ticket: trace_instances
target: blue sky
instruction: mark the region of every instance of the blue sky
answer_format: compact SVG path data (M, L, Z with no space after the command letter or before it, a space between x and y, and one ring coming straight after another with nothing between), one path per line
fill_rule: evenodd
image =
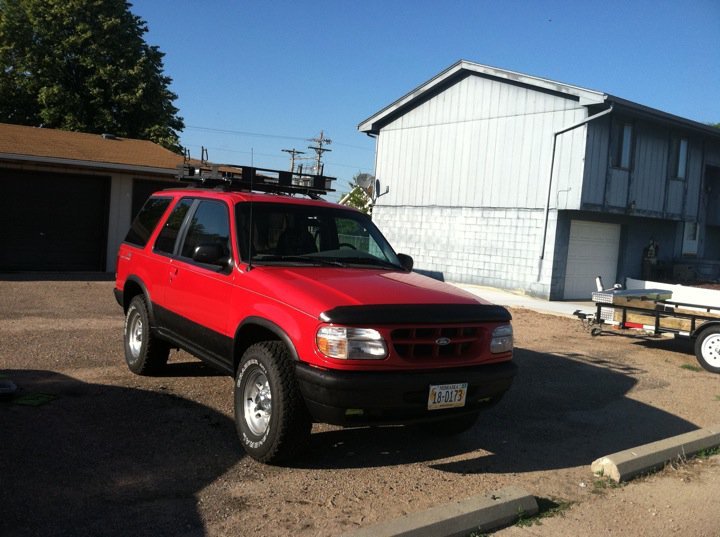
M337 190L347 190L347 182L357 173L374 171L374 141L356 130L359 123L462 58L468 60L597 90L701 122L720 122L720 0L652 1L549 1L379 0L349 1L135 0L130 10L144 19L150 28L145 40L164 51L165 74L173 78L172 90L179 95L176 103L187 126L180 139L194 157L200 157L200 145L208 148L211 161L244 164L283 169L289 167L289 156L280 150L295 148L310 153L308 140L323 131L333 142L324 158L326 174L338 177Z

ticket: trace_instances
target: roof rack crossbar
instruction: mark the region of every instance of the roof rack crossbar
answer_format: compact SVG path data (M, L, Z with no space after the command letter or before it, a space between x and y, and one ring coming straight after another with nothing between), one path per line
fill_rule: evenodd
M301 194L314 198L333 192L332 183L336 178L327 176L239 165L223 164L208 165L203 162L200 167L195 167L192 163L186 162L178 167L177 180L193 183L197 187L215 188L220 187L225 190L235 190L256 191L272 193Z

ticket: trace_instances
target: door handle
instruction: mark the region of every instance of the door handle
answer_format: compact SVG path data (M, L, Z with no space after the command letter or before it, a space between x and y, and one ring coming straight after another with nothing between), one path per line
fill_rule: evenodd
M178 273L178 268L176 267L172 267L169 271L169 279L171 283L177 275Z

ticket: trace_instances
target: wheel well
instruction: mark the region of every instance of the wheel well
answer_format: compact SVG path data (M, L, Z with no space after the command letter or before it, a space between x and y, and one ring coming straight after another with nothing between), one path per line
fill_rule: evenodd
M142 295L144 292L141 286L135 281L130 280L125 283L123 290L123 309L126 313L130 303L134 297L138 295Z
M263 341L278 341L284 344L293 360L298 360L297 353L289 337L278 327L272 323L263 319L249 319L239 327L235 335L233 352L234 360L233 368L236 371L241 358L246 350L253 344Z
M720 322L716 321L709 321L704 323L699 327L695 331L691 336L693 340L695 340L702 335L705 331L715 327L717 328L720 327Z

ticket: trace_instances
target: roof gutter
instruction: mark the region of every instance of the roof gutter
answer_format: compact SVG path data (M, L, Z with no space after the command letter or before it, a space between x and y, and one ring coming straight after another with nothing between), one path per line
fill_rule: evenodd
M555 132L553 135L553 143L551 159L551 164L548 185L547 198L544 210L544 226L541 250L539 258L537 280L539 282L541 278L546 245L549 219L549 212L552 189L552 181L554 170L554 165L556 150L558 136L582 126L601 117L611 113L613 111L614 105L611 104L610 107L579 122L570 126Z
M0 153L0 161L28 162L35 164L55 165L102 170L107 170L166 175L177 176L177 168L165 168L146 166L131 165L115 163L97 162L73 159L67 159L51 157L44 157L18 154ZM178 159L178 163L182 162Z

